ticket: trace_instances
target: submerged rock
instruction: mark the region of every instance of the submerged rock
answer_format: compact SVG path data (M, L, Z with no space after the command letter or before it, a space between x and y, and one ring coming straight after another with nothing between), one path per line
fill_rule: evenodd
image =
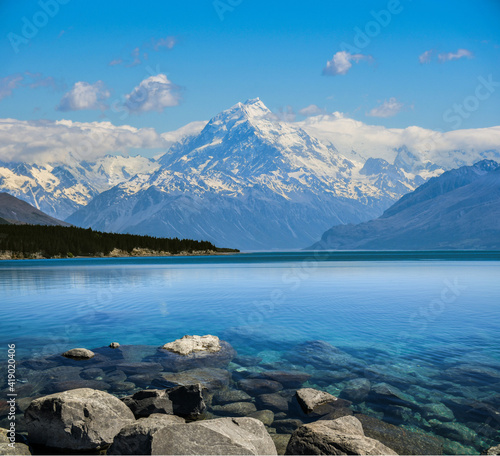
M312 388L301 388L296 393L296 397L303 411L308 414L309 413L314 412L315 408L328 403L337 401L337 397L334 396L326 392L317 390Z
M278 382L283 385L284 388L300 388L307 380L311 378L311 375L307 373L299 371L269 371L261 373L261 377Z
M421 405L420 409L423 413L424 417L427 419L436 419L443 422L449 421L453 421L455 418L452 410L445 405L441 403L437 402L438 403L425 404Z
M263 394L272 393L282 390L283 386L278 382L271 380L256 378L249 378L238 381L238 384L240 388L252 396L255 396Z
M94 357L95 353L90 350L83 348L74 348L63 353L62 356L63 356L70 359L81 360L90 359Z
M381 403L385 406L389 404L408 406L416 405L416 401L413 397L409 395L404 393L396 387L386 383L378 383L373 385L370 392L369 399L370 402Z
M261 410L248 414L249 417L257 419L263 423L264 425L269 426L273 423L274 419L274 413L270 410Z
M185 336L172 342L164 344L161 348L175 353L181 355L188 355L195 352L207 352L214 353L221 350L221 346L219 338L217 336L209 335L202 336L192 335L185 335Z
M396 455L397 453L377 440L365 436L361 422L353 416L348 416L330 421L319 421L301 426L293 433L286 450L286 454L292 455L301 454L346 454L369 455Z
M257 411L255 404L251 402L236 402L234 403L230 403L223 405L217 405L212 407L213 412L217 414L221 414L227 416L246 416Z
M267 409L271 410L275 412L288 412L289 408L289 403L286 397L284 397L278 393L271 393L269 394L265 394L259 395L256 399L257 405L262 409Z
M364 401L367 397L370 391L371 387L371 383L368 379L364 378L358 378L347 381L339 396L340 398L344 398L355 403L360 403Z
M251 401L252 397L245 392L241 390L227 389L222 389L224 390L219 390L214 394L213 399L213 404L218 405L222 405L233 402L246 402Z
M210 391L223 388L228 386L231 379L231 375L227 370L216 368L200 368L198 369L191 369L181 372L166 374L161 374L162 382L170 384L166 386L178 385L181 386L186 386L199 383Z
M443 448L442 441L435 437L426 434L414 432L408 430L385 422L373 417L361 414L355 414L356 418L361 422L366 436L373 438L396 451L400 455L436 455L443 454Z
M87 451L99 449L112 443L113 439L122 427L135 420L134 415L128 407L116 397L104 392L87 388L83 388L50 395L34 400L27 409L25 415L28 431L29 441L36 444L67 450Z

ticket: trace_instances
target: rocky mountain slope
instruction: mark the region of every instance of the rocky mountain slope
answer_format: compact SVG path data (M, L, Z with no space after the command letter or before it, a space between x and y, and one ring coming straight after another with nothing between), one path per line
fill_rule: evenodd
M467 249L500 249L500 164L490 160L484 160L472 166L468 166L446 172L440 176L431 179L411 193L404 196L377 219L356 225L335 226L323 234L321 241L313 245L311 249L362 250L402 250Z
M31 205L6 193L1 192L0 195L0 224L23 224L59 226L71 226L68 223L61 221L49 216Z
M366 161L343 157L332 144L327 146L293 124L275 121L271 112L258 98L236 105L212 118L200 134L175 143L159 161L160 168L151 174L138 175L97 196L86 206L67 219L71 223L100 230L164 236L179 236L205 240L242 249L269 249L300 248L316 239L332 224L355 223L377 216L395 200L424 182L426 178L443 171L436 168L423 170L423 176L397 167L388 174L384 168L388 163L375 160L375 166L366 166Z

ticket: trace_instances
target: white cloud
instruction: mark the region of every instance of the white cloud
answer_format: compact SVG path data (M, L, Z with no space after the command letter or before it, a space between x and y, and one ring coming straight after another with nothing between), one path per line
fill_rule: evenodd
M153 39L152 40L154 50L157 51L161 48L163 47L169 49L169 50L174 48L173 47L177 44L177 40L176 37L172 36L168 36L165 38L161 38L157 40Z
M126 96L126 100L124 104L130 113L138 113L150 111L162 112L167 107L177 106L180 102L180 88L169 80L166 75L160 74L146 78Z
M427 50L419 56L419 61L421 64L425 64L430 63L432 58L432 54L434 53L434 50Z
M0 79L0 100L1 100L11 95L13 91L21 85L24 78L21 74L13 74L15 75L10 75Z
M299 114L307 117L312 116L324 114L326 113L324 109L319 108L316 104L312 104L308 106L300 110L299 109Z
M352 62L357 63L362 60L370 61L374 59L370 56L361 54L352 54L348 52L344 51L340 51L333 55L332 60L328 61L325 68L323 70L323 75L345 75L349 71L352 66Z
M92 110L106 109L106 107L103 101L110 97L110 93L106 88L102 81L98 81L93 84L84 81L80 81L75 83L72 89L63 96L57 109L61 111Z
M442 62L457 60L462 58L466 58L470 59L473 58L473 53L470 51L466 49L458 49L455 53L451 52L445 53L440 53L438 56L439 61Z
M110 61L108 65L111 66L113 66L118 65L123 63L123 60L121 59L112 59L114 60Z
M399 102L395 97L391 97L389 100L385 100L383 103L367 112L367 116L377 117L381 117L385 118L394 116L401 111L404 106L403 103Z

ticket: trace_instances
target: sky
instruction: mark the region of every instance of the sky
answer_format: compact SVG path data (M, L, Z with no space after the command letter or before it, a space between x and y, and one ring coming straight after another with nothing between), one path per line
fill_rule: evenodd
M499 0L442 0L369 0L292 2L288 1L235 0L129 1L26 0L22 2L0 2L0 118L45 125L64 120L80 123L102 122L142 129L145 135L175 130L193 121L205 120L240 101L258 97L283 120L299 121L310 115L337 112L367 124L395 128L415 126L447 132L458 129L500 126L500 6ZM7 140L0 133L0 150Z

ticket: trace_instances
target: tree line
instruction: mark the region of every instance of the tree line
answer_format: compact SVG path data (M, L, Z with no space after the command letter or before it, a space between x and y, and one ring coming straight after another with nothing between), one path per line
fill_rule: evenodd
M19 253L25 257L39 253L48 258L58 256L64 257L108 255L114 248L130 253L136 248L176 254L183 252L204 251L209 250L221 252L237 250L218 248L208 241L198 241L189 239L169 238L160 238L149 236L100 232L82 228L72 227L34 225L14 225L0 224L0 251L10 251Z

